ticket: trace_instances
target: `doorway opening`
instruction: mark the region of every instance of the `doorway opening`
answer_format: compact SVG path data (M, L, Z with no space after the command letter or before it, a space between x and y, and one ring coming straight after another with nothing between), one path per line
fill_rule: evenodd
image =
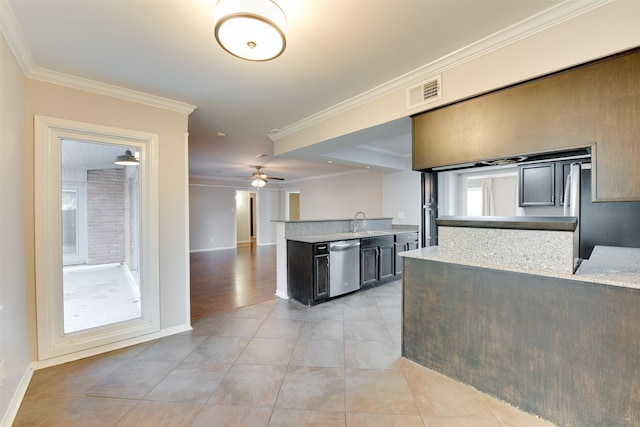
M256 246L257 236L257 194L254 192L237 190L236 193L236 235L237 247L251 247Z
M113 160L122 152L122 146L64 139L61 142L62 206L61 219L63 263L62 273L64 324L63 330L66 334L138 318L142 315L140 292L139 249L138 239L140 234L139 199L139 169L137 165L122 166L114 164Z
M300 219L300 191L288 191L287 194L287 219L292 221Z

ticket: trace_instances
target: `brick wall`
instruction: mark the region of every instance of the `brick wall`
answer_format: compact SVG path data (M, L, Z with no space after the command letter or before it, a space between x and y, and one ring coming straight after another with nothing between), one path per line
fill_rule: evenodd
M125 172L123 168L109 168L111 169L87 170L87 207L88 251L87 264L94 265L99 264L125 262Z

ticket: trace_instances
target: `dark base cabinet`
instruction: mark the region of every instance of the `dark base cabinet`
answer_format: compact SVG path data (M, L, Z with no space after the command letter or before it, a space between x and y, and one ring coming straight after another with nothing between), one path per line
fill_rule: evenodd
M383 283L395 279L395 270L394 239L393 235L386 235L377 237L363 238L360 240L361 244L360 269L361 283L361 287L368 287Z
M330 300L330 279L329 254L330 242L311 243L287 240L287 267L288 295L293 299L306 305L313 305ZM418 232L403 232L403 233L379 235L360 239L360 263L353 265L354 270L360 268L360 288L371 287L391 281L400 279L402 272L402 259L398 254L405 251L418 248Z
M419 248L418 239L418 232L410 232L408 233L400 233L395 235L394 252L395 257L394 264L394 275L397 276L401 275L403 270L403 260L399 253Z
M361 278L361 287L373 285L378 281L378 246L363 248L361 242L360 260Z
M287 243L287 249L288 253L287 262L288 293L290 297L306 305L313 305L325 301L329 298L329 243L308 243L288 240Z

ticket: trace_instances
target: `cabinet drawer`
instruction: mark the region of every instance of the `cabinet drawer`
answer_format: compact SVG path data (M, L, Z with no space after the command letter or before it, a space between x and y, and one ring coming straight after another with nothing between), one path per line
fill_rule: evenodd
M318 243L314 244L314 255L322 255L329 254L329 243Z
M395 242L398 243L404 243L413 242L418 240L418 233L416 232L412 232L408 233L399 233L395 235Z
M360 239L361 244L361 248L366 248L391 245L394 243L394 235L384 235L386 236L369 237Z

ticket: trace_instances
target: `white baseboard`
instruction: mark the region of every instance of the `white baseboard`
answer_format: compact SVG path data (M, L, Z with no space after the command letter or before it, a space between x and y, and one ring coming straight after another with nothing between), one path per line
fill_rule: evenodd
M21 404L25 396L34 371L33 367L29 365L23 374L6 411L0 423L0 426L4 427L8 427L12 426L14 422Z
M288 294L277 290L275 294L275 296L276 296L282 299L289 299Z
M190 253L206 252L213 251L224 250L231 249L235 249L238 247L236 246L230 246L228 247L222 247L210 248L204 249L190 250Z

